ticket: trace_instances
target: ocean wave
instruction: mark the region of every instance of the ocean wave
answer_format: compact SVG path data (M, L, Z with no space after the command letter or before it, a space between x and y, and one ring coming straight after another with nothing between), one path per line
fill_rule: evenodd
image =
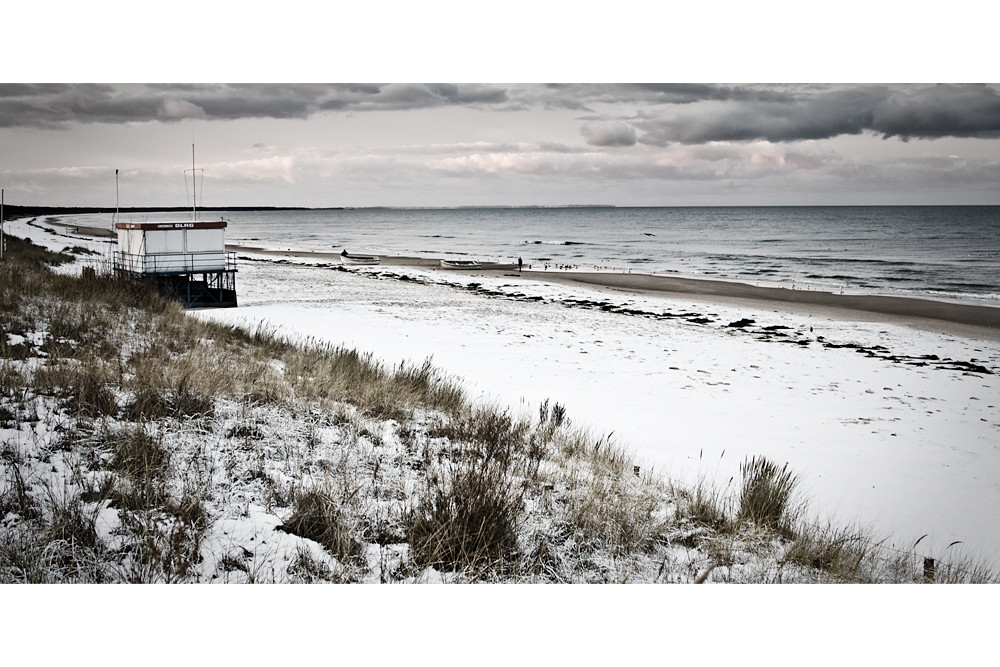
M982 252L984 253L967 253L967 256L955 259L956 263L969 264L996 264L1000 257L1000 253Z
M1000 292L996 291L991 291L973 292L962 290L952 290L937 288L939 289L922 289L917 293L929 296L933 298L942 298L954 300L960 302L969 302L984 303L988 305L1000 305Z
M839 274L830 275L816 274L807 274L805 278L812 280L824 280L851 283L863 280L860 277L851 275Z
M872 267L891 267L897 269L904 269L911 267L925 267L926 264L910 260L895 259L895 260L875 258L845 257L832 258L826 257L809 256L807 257L781 257L779 259L793 263L803 263L821 265L856 265Z
M899 275L890 275L881 277L880 279L890 283L917 282L921 282L921 278Z
M974 291L978 293L998 290L998 285L992 284L959 281L943 283L941 288L930 288L933 290L956 291L963 292Z

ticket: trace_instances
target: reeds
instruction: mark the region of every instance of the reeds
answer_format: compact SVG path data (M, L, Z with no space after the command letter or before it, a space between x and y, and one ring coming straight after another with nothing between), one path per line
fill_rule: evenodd
M517 539L519 526L523 516L525 486L511 474L509 469L495 458L472 462L453 462L431 474L407 520L408 526L407 537L414 563L421 567L432 566L445 572L467 568L476 573L486 571L505 572L518 550Z
M857 528L850 529L829 525L805 524L800 527L784 554L783 561L797 563L815 572L820 580L839 582L857 582L870 583L879 581L881 572L885 570L885 563L881 563L881 544L864 531ZM913 576L909 573L897 572L888 579L898 576ZM891 568L898 569L898 563Z
M775 531L790 531L792 520L792 495L798 482L797 476L788 470L787 463L781 467L763 456L749 458L740 464L742 484L738 502L737 520L753 522L759 526Z

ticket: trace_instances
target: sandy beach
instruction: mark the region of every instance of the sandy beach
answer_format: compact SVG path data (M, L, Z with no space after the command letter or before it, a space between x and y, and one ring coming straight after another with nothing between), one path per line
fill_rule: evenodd
M482 268L469 274L556 283L586 285L629 294L655 294L693 297L705 302L758 308L768 307L788 312L809 313L902 324L931 330L983 337L1000 341L1000 307L907 297L861 294L842 294L804 289L753 285L721 280L627 273L524 269L519 272L516 264L483 263ZM227 245L228 250L266 256L287 257L305 260L339 262L339 253L285 251L240 245ZM433 271L439 270L439 259L382 256L380 265L391 267L413 267Z

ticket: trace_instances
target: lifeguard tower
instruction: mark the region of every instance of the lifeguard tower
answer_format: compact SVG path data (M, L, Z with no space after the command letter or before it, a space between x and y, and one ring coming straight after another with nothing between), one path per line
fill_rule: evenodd
M114 269L116 274L152 283L168 297L179 299L187 308L206 307L237 307L235 283L236 266L234 253L227 253L225 246L226 221L197 221L196 201L194 197L193 220L182 222L116 222L117 250L114 255Z

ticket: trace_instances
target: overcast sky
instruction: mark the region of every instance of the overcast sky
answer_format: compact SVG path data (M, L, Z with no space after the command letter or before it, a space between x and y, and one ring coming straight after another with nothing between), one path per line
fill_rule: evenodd
M60 83L66 81L148 80L192 72L160 60L157 68L114 69L90 68L91 59L62 79L64 59L52 68L17 70L0 84L0 182L10 204L114 206L117 168L121 206L189 206L192 143L204 178L198 194L200 205L381 206L554 205L1000 204L1000 85L975 83L919 84L774 84L670 83L697 69L673 67L623 69L624 80L665 80L651 84L385 83L315 84L154 84ZM505 71L493 58L489 67L458 70L459 75L504 73L549 74L524 63ZM260 41L228 38L212 55L237 59ZM290 68L295 74L316 75L369 73L341 65L333 68ZM231 80L271 80L275 69L243 68ZM442 44L424 36L395 42L404 55L417 43ZM448 43L453 48L477 43L468 36ZM22 40L17 49L38 51L36 41ZM586 80L587 66L563 80ZM76 40L78 52L81 43L105 44L103 37ZM548 63L569 55L562 49L551 52ZM595 80L608 80L606 70L594 68ZM143 43L134 37L118 54ZM461 47L449 57L461 60Z

